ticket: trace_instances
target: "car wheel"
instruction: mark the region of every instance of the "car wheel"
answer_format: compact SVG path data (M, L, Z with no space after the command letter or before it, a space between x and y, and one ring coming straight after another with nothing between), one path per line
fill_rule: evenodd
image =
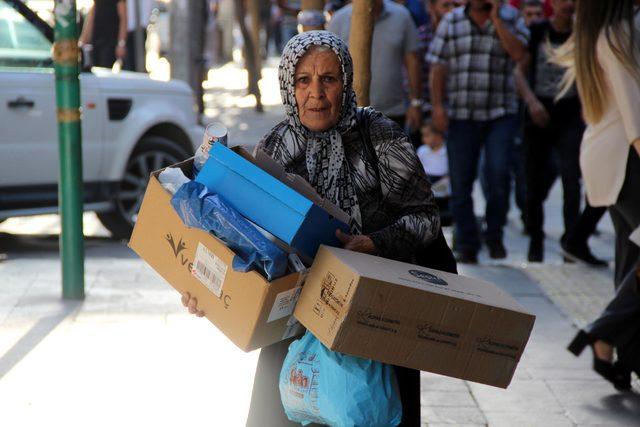
M102 223L112 234L115 239L128 239L133 229L144 195L151 172L176 163L185 159L190 156L182 147L168 139L156 136L147 136L142 138L128 161L123 180L119 184L117 192L113 202L113 211L98 213L98 217Z

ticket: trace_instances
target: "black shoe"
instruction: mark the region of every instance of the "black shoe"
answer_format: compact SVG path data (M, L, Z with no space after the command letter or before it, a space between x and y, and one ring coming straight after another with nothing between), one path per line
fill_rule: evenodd
M495 241L487 241L486 244L488 248L490 257L493 259L502 259L506 258L507 254L506 250L502 242L502 241L497 240Z
M567 259L574 261L579 261L587 264L594 267L608 267L608 262L597 258L592 254L589 248L586 244L573 245L565 242L561 242L561 246L566 260Z
M544 254L544 245L542 239L531 239L528 252L528 262L543 262Z
M568 350L576 356L579 356L587 345L592 346L593 356L593 364L592 369L602 377L608 381L618 390L629 390L631 387L631 380L630 371L622 367L618 362L614 363L597 358L593 349L593 344L596 339L581 329L569 345Z
M456 253L456 260L458 263L471 264L476 264L478 263L477 252L473 250L469 249L462 249Z

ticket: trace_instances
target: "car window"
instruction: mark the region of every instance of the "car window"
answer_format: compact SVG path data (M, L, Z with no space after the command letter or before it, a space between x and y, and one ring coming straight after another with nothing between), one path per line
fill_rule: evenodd
M51 44L41 32L23 16L4 1L0 0L0 67L28 67L49 68L52 66L51 57Z

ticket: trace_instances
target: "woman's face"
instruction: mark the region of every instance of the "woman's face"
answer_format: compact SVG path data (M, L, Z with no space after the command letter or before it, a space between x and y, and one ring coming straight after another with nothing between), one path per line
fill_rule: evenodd
M343 86L340 62L336 54L332 51L320 51L313 49L304 55L297 64L295 74L295 96L301 123L311 131L325 131L337 124L340 116Z

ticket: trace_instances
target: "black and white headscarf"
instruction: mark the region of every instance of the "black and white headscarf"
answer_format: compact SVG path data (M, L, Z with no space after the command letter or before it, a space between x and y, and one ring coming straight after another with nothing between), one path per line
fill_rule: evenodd
M296 35L290 40L285 47L279 67L279 81L282 100L287 117L288 127L282 130L282 142L273 153L273 157L277 160L296 159L303 154L306 158L309 182L322 197L333 202L351 217L350 229L353 234L360 234L362 229L360 208L344 151L342 136L356 125L356 97L353 88L353 69L352 60L345 43L336 35L327 31L311 31ZM314 46L326 46L337 55L341 66L343 86L341 110L338 122L335 126L325 131L317 132L310 131L301 123L295 96L295 73L298 62Z

